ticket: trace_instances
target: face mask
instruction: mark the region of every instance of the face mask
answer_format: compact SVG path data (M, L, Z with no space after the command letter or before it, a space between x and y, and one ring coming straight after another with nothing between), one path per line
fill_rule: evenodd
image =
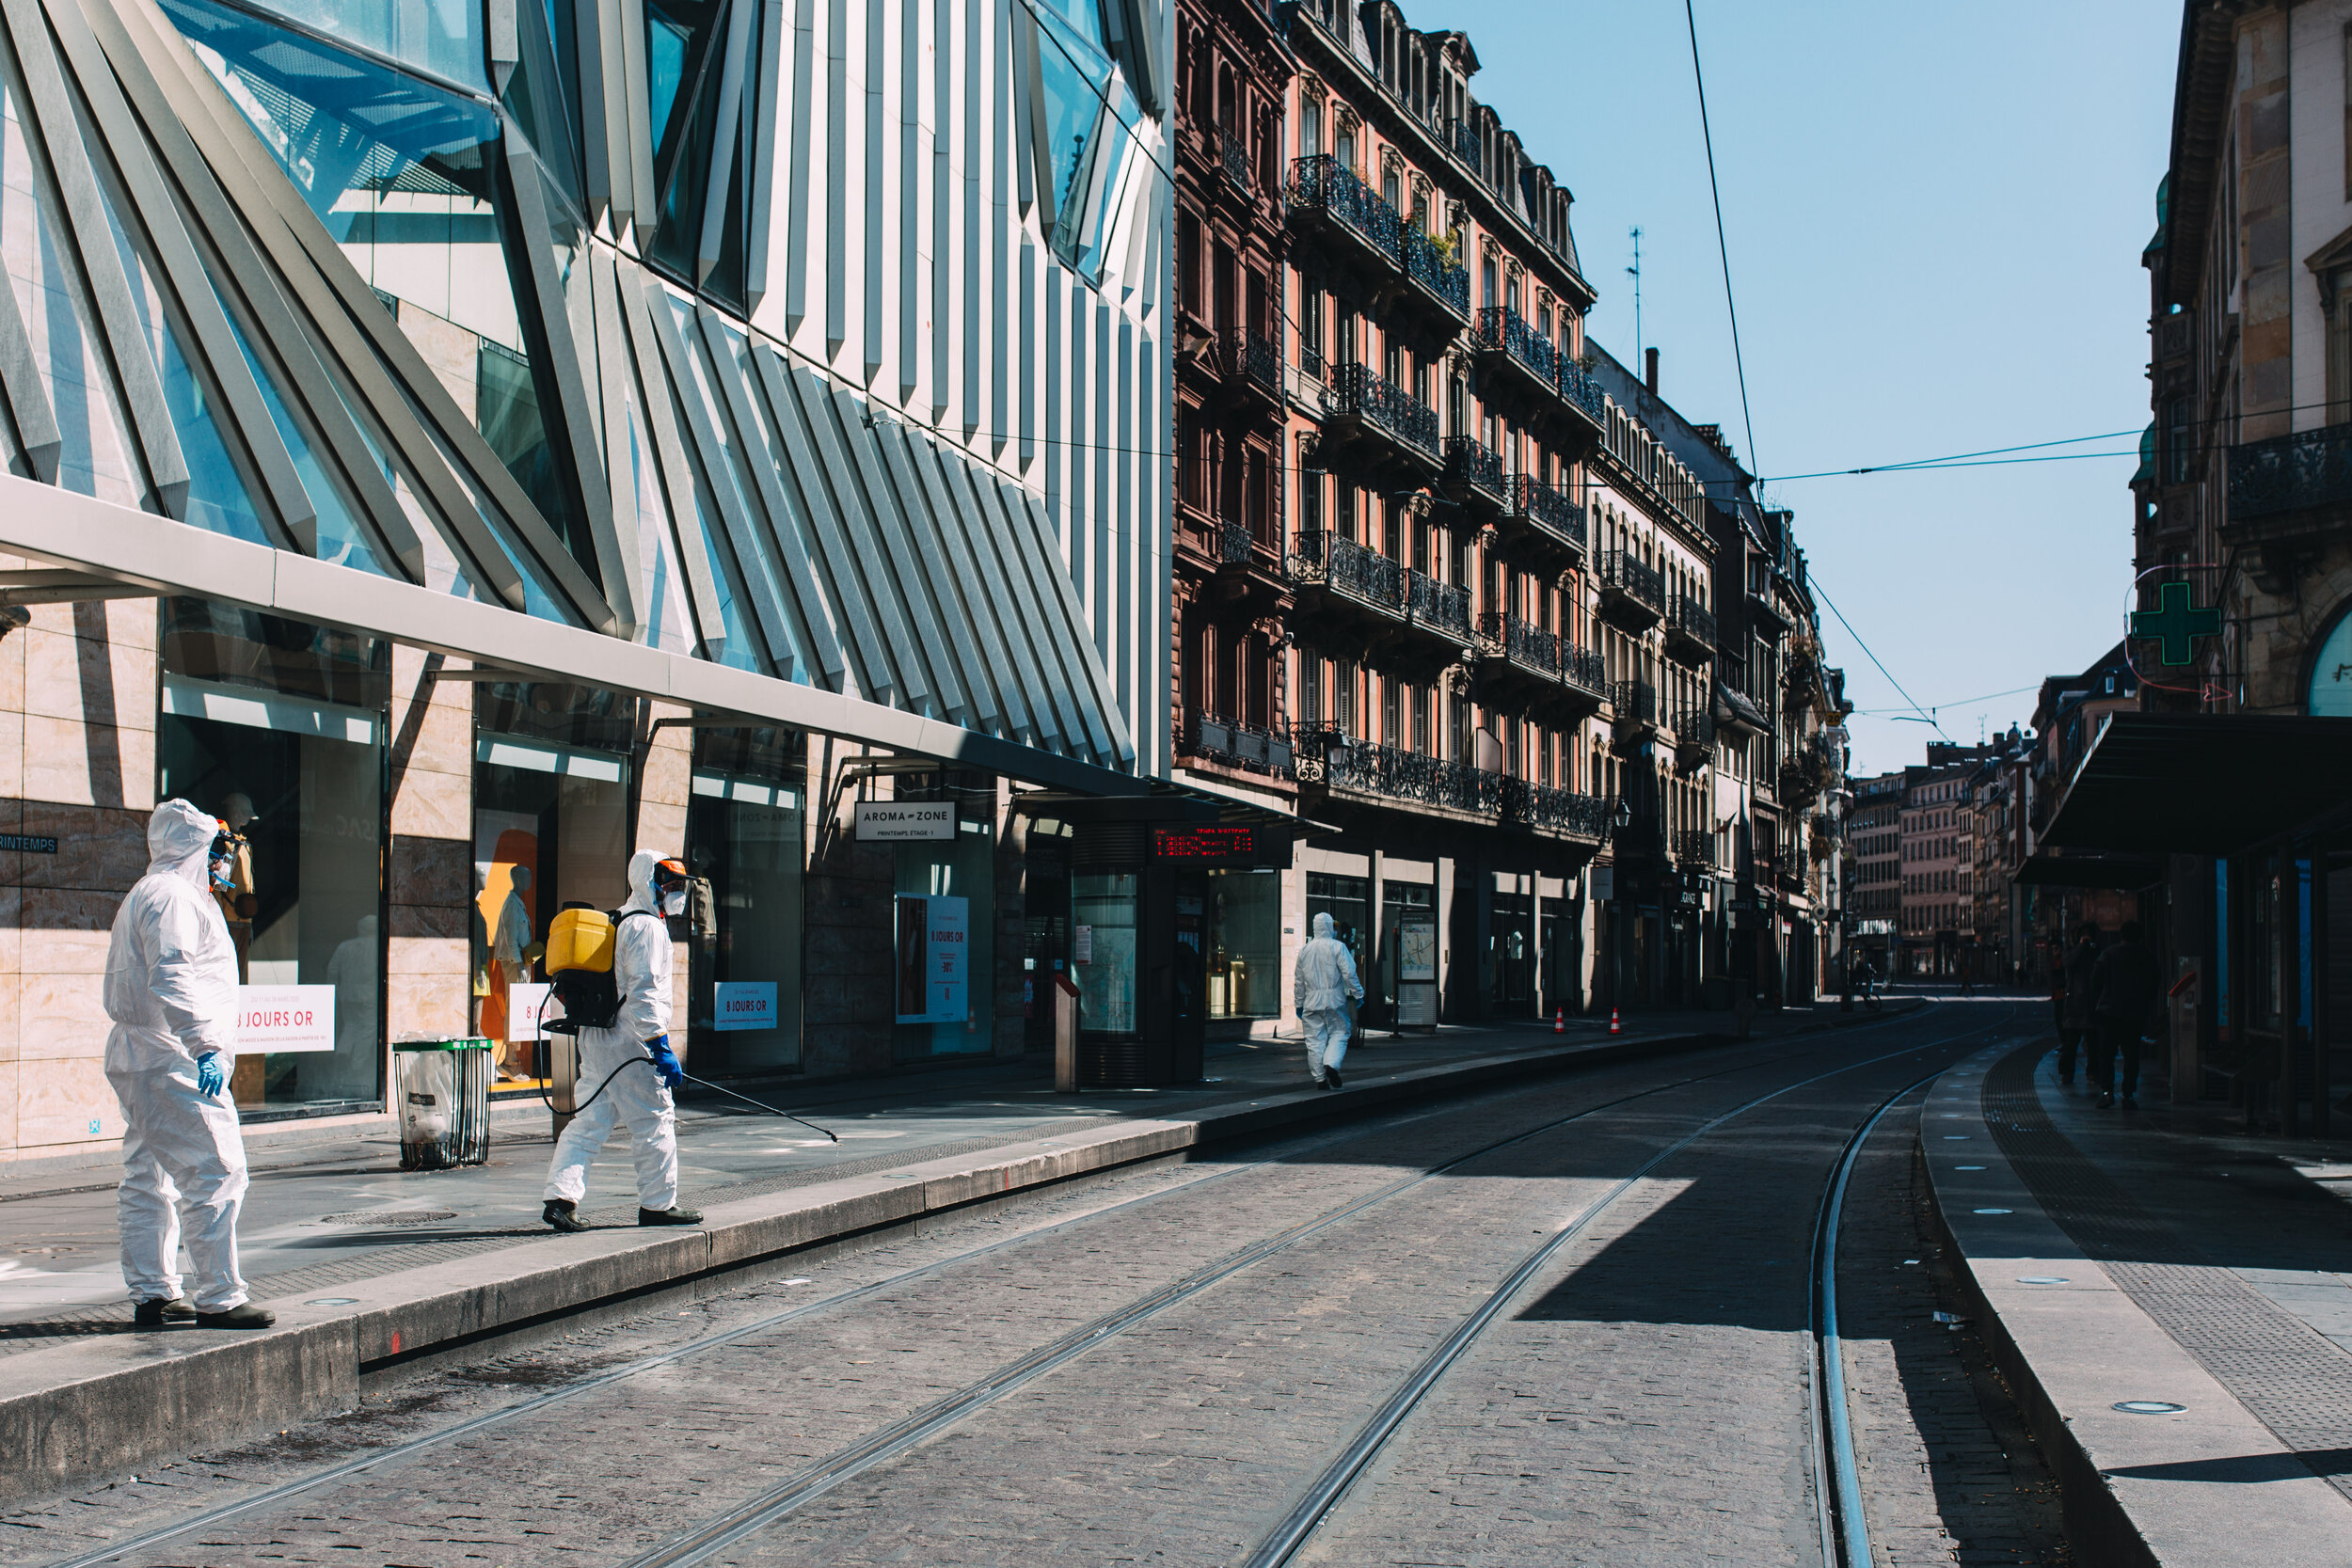
M686 895L683 888L665 892L660 895L660 905L663 915L670 917L684 915L686 908Z

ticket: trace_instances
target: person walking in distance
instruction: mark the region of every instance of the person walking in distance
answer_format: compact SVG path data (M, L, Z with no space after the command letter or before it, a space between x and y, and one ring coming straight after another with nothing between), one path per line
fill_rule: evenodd
M157 806L148 827L151 866L123 900L112 927L102 1000L111 1022L103 1067L124 1116L123 1175L118 1193L121 1265L141 1328L193 1320L199 1327L259 1329L272 1325L275 1314L252 1306L238 1266L235 1230L248 1179L238 1117L223 1096L234 1063L239 955L215 893L235 887L237 842L224 823L176 798ZM178 1261L184 1220L196 1287L193 1302L182 1296Z
M1295 1006L1305 1029L1310 1072L1319 1089L1343 1087L1340 1069L1353 1027L1353 1007L1365 995L1349 949L1336 938L1334 922L1327 912L1313 916L1311 940L1301 948L1295 968Z
M2120 1053L2122 1062L2122 1100L2125 1108L2136 1108L2136 1091L2139 1073L2141 1039L2157 1002L2159 975L2154 957L2141 942L2141 927L2134 920L2122 925L2120 941L2100 954L2092 967L2091 989L2096 1035L2090 1072L2100 1087L2102 1108L2114 1105L2113 1063Z
M620 1005L612 1027L581 1027L577 1034L580 1082L601 1086L566 1127L554 1151L544 1189L543 1221L561 1232L589 1229L576 1212L585 1193L587 1169L619 1120L628 1129L638 1185L640 1226L691 1226L702 1223L701 1212L677 1207L678 1164L673 1089L686 1078L666 1037L672 1011L673 948L665 918L684 914L688 877L682 863L641 849L628 867L628 899L617 914L612 972Z
M2091 1024L2092 972L2100 954L2097 927L2087 922L2078 927L2076 942L2066 954L2059 971L2058 1006L2058 1075L2062 1085L2071 1086L2074 1079L2078 1049Z

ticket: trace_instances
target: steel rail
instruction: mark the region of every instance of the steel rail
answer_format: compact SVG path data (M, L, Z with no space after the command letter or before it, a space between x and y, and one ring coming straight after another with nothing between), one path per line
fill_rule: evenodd
M831 1455L650 1551L627 1560L622 1568L666 1568L700 1562L745 1540L842 1484L942 1433L1006 1396L1104 1342L1294 1244L1472 1161L1679 1084L1637 1092L1539 1125L1388 1185L1314 1219L1251 1244L1194 1274L1070 1332L939 1402ZM1551 1251L1660 1161L1701 1134L1694 1133L1654 1157L1525 1264L1472 1316L1480 1326ZM1865 1066L1934 1048L1941 1040L1848 1064L1773 1091L1708 1123L1701 1132L1741 1112L1811 1083ZM1278 1559L1286 1560L1295 1541Z
M1581 1236L1596 1220L1658 1165L1730 1121L1761 1105L1828 1078L1908 1054L1918 1054L1977 1032L1973 1028L1916 1046L1840 1067L1774 1090L1719 1116L1651 1156L1526 1256L1511 1275L1440 1343L1382 1405L1268 1535L1242 1560L1243 1568L1279 1568L1289 1563L1339 1503L1352 1483L1414 1409L1498 1314L1558 1252Z
M812 1299L730 1330L642 1357L612 1370L276 1485L252 1496L49 1564L47 1568L90 1568L233 1521L355 1475L396 1467L437 1447L577 1400L643 1374L768 1332L802 1317L856 1304L933 1274L1121 1211L1281 1163L1300 1151L1295 1147L1287 1156L1248 1162L1094 1208L911 1268L866 1285ZM1574 1113L1569 1120L1682 1086L1820 1053L1817 1048L1675 1080ZM1392 1128L1440 1116L1475 1101L1475 1095L1458 1102L1332 1130L1305 1143L1307 1150L1363 1135L1375 1127ZM1561 1124L1554 1121L1465 1155L1465 1161ZM1899 1014L1849 1030L1875 1029L1913 1015Z
M1850 1415L1838 1321L1836 1280L1837 1234L1846 1191L1867 1140L1884 1116L1904 1099L1942 1075L1948 1068L1917 1080L1883 1101L1850 1138L1828 1182L1817 1216L1813 1251L1813 1307L1818 1393L1813 1411L1816 1438L1817 1503L1820 1512L1824 1563L1832 1568L1872 1568L1873 1557ZM2003 1026L2016 1016L2013 1005Z

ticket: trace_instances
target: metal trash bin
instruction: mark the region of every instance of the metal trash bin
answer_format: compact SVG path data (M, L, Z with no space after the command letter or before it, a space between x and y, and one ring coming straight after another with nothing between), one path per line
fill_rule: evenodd
M482 1037L398 1041L392 1047L401 1131L401 1169L430 1170L487 1163L489 1121L487 1092L492 1072L492 1041Z

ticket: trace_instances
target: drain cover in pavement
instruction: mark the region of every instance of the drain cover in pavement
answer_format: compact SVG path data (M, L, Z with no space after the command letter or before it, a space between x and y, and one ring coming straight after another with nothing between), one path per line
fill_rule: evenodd
M341 1213L325 1216L317 1223L328 1225L374 1227L418 1226L456 1218L454 1212L433 1210L396 1210L390 1211Z

